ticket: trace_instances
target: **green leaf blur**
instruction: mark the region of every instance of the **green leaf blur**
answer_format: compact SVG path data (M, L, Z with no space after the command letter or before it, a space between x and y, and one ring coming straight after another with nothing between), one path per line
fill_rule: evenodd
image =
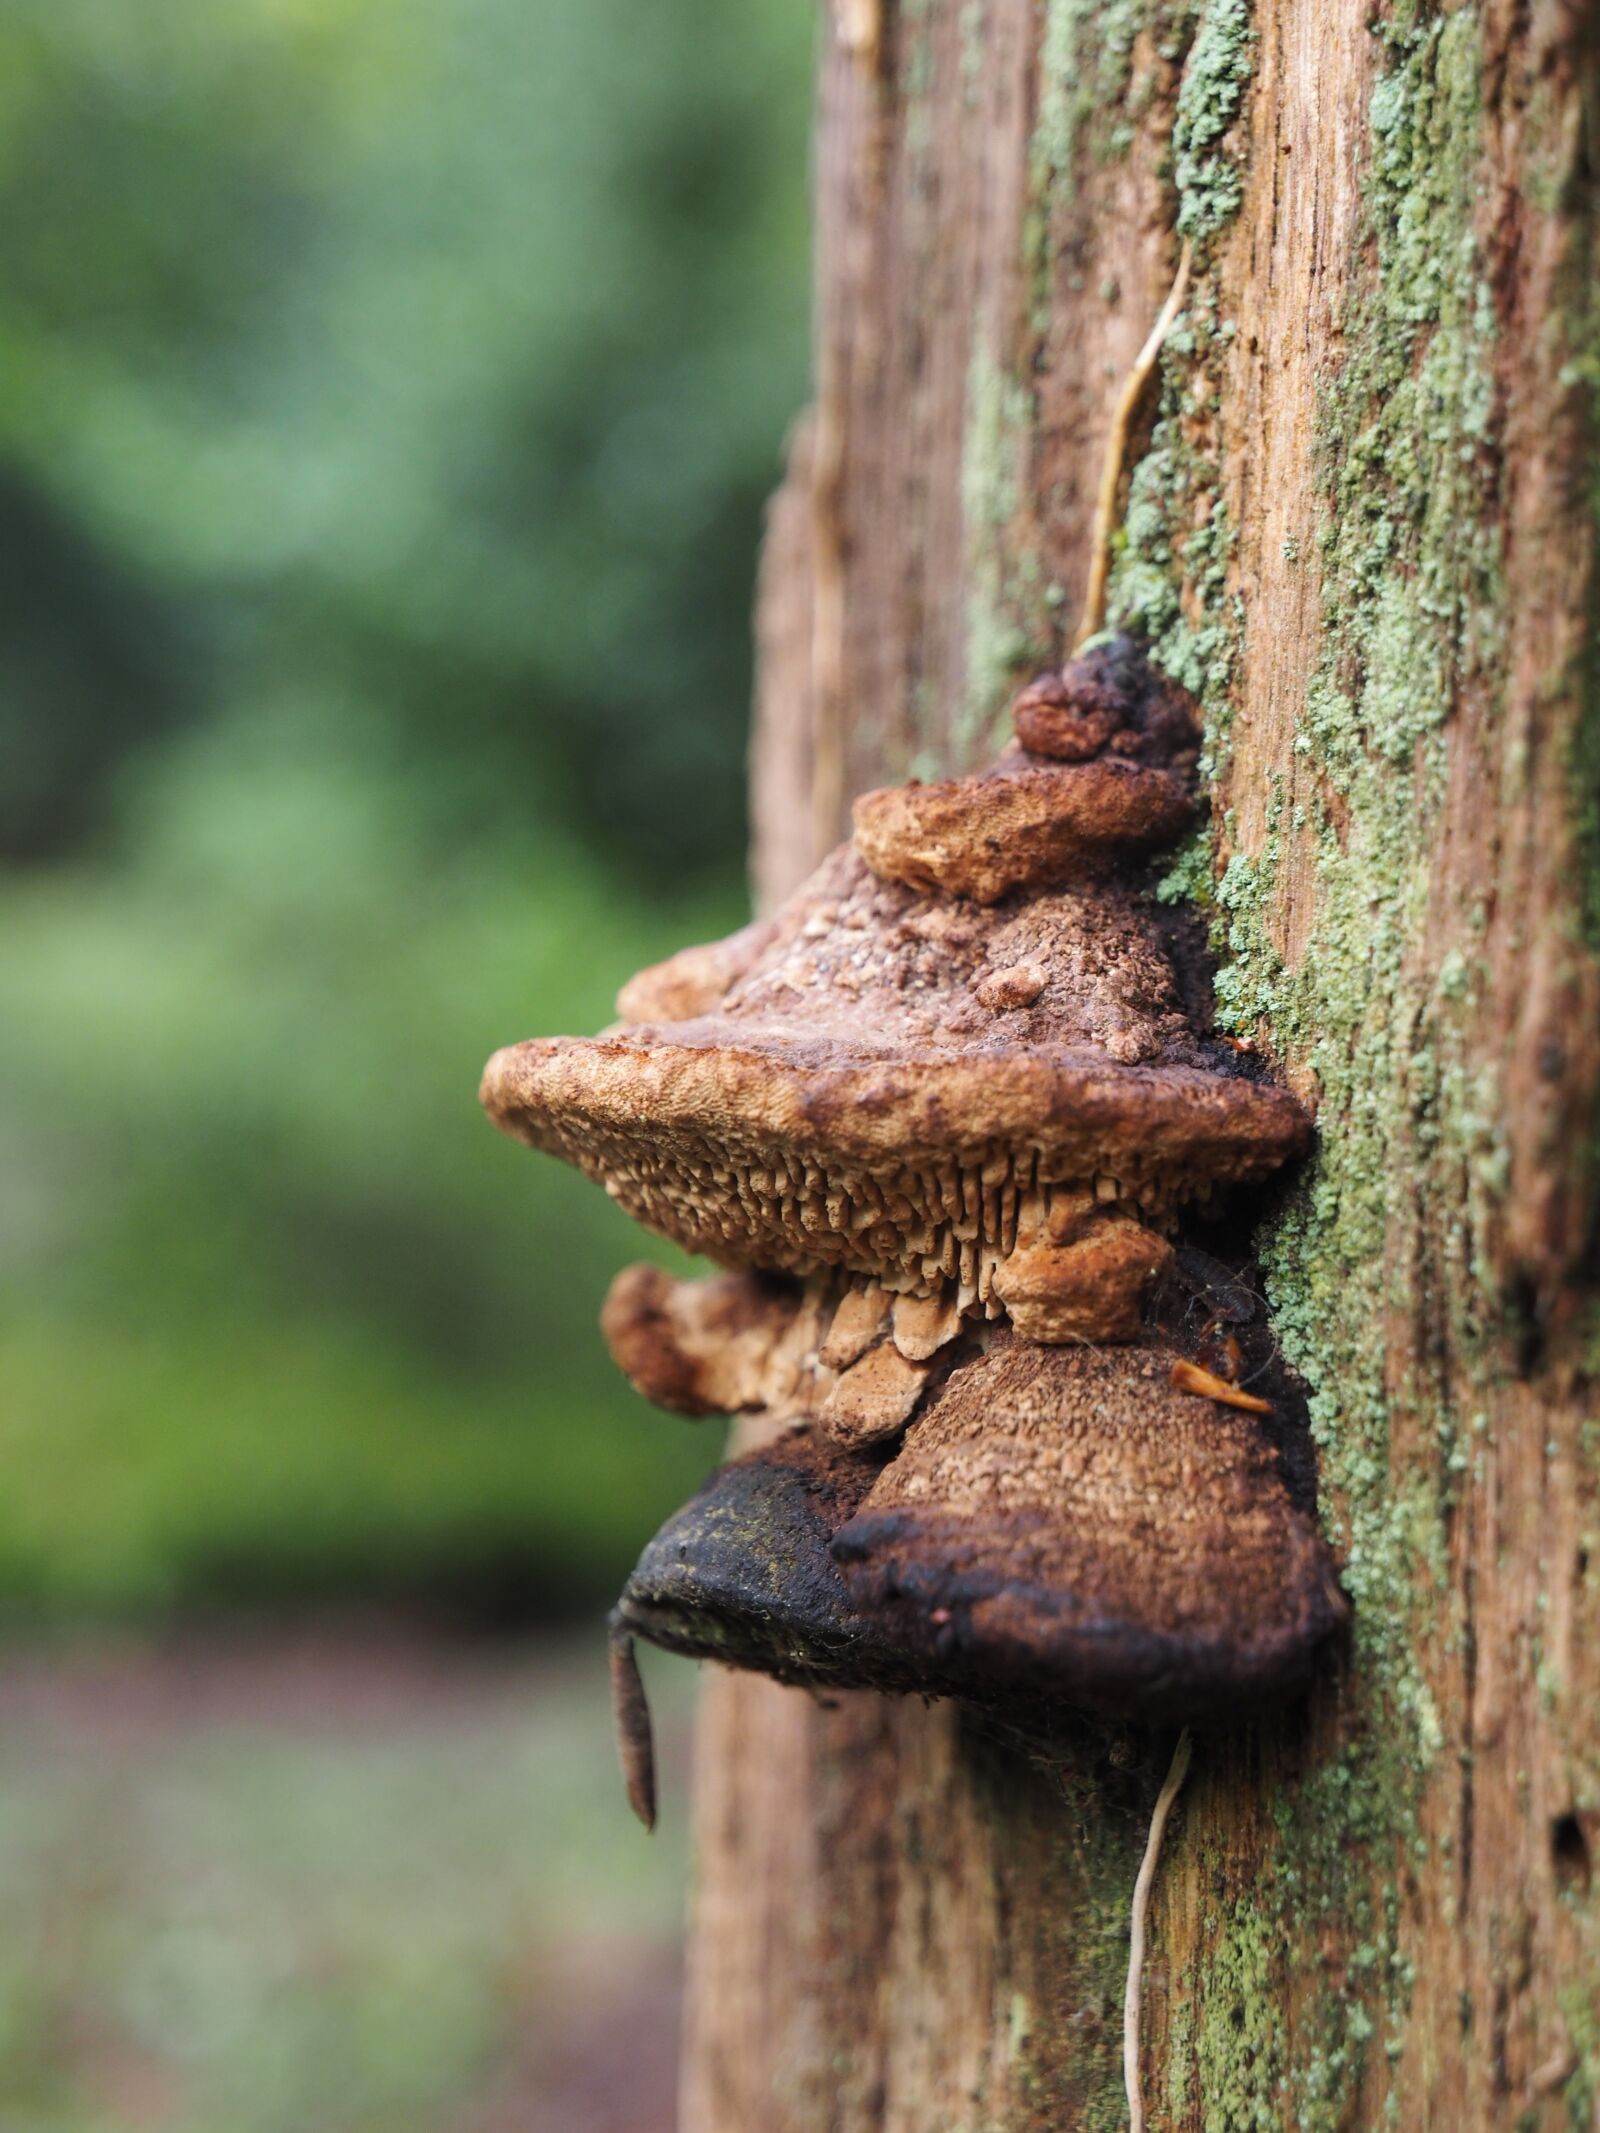
M0 608L0 1261L0 1608L32 1618L395 1592L485 1608L592 1604L715 1450L712 1436L652 1415L614 1376L593 1323L607 1277L640 1243L592 1187L492 1134L474 1104L482 1059L509 1038L603 1024L617 983L640 963L738 922L751 589L761 507L804 384L805 121L812 11L802 0L229 0L14 0L0 27Z

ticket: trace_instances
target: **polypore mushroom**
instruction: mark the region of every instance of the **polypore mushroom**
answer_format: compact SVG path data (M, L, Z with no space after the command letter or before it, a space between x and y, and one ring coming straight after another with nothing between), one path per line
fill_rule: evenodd
M1306 1509L1294 1500L1272 1443L1254 1418L1188 1400L1172 1386L1173 1352L1164 1346L1048 1349L1000 1332L955 1366L889 1461L845 1449L803 1424L768 1448L727 1463L647 1547L613 1614L615 1632L814 1686L912 1691L1019 1707L1036 1700L1161 1721L1212 1719L1293 1689L1306 1679L1316 1647L1347 1613L1328 1551Z
M1293 1685L1344 1606L1313 1523L1283 1477L1257 1396L1240 1388L1250 1313L1234 1309L1231 1270L1175 1241L1184 1211L1269 1175L1306 1145L1310 1122L1297 1100L1193 1020L1169 925L1125 867L1174 838L1192 812L1196 730L1190 703L1119 638L1030 685L1014 706L1019 744L982 776L865 796L854 835L771 920L642 972L619 996L620 1024L596 1038L531 1040L494 1055L482 1099L504 1131L578 1165L644 1225L732 1270L695 1284L636 1267L615 1283L603 1320L616 1359L648 1398L683 1413L755 1413L795 1425L773 1447L727 1464L645 1551L614 1616L613 1676L632 1799L654 1812L648 1725L631 1647L634 1635L801 1681L1084 1706L1161 1718L1214 1714ZM1192 1275L1185 1256L1205 1260L1206 1333L1159 1333L1160 1310Z
M954 1298L960 1312L1002 1313L1005 1262L1063 1206L1094 1205L1161 1233L1182 1204L1267 1175L1304 1145L1309 1125L1297 1101L1192 1029L1160 922L1130 891L1100 883L983 906L881 880L848 846L831 856L773 924L764 946L711 1010L686 1019L620 1026L597 1038L537 1040L506 1049L489 1061L482 1096L505 1131L581 1166L643 1224L718 1262L808 1277L835 1268L911 1296ZM1029 979L996 999L988 979L1022 970Z

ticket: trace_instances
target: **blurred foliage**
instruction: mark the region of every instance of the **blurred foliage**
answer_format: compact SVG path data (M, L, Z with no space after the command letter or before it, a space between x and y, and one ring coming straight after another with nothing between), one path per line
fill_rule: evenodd
M686 1846L687 1667L654 1668L666 1772L663 1825L649 1843L627 1817L609 1738L603 1636L597 1627L582 1647L529 1664L475 1652L344 1648L143 1655L44 1676L10 1650L0 1732L0 1877L9 1929L0 1942L0 2094L7 2133L428 2133L580 2133L581 2127L670 2124L674 1970ZM583 2109L603 2083L609 2110ZM576 2074L590 2096L563 2093Z
M382 1587L453 1593L482 1604L586 1599L611 1581L714 1444L648 1413L615 1379L592 1326L606 1277L638 1243L592 1187L490 1133L472 1100L482 1058L506 1039L606 1021L616 983L641 962L738 921L750 596L760 513L805 373L804 124L813 20L805 0L382 0L16 0L0 25L0 548L7 657L0 664L0 1220L0 1604L67 1612Z

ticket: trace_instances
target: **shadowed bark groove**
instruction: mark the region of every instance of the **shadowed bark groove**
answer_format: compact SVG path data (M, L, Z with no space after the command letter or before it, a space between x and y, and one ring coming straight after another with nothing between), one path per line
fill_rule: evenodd
M1321 1117L1319 1153L1262 1219L1258 1242L1281 1341L1312 1389L1326 1518L1356 1607L1353 1638L1305 1708L1198 1743L1152 1905L1143 2033L1148 2122L1166 2129L1600 2127L1600 1468L1594 1208L1600 1029L1600 724L1594 700L1597 64L1589 13L1536 0L1435 9L1352 0L910 0L825 19L819 105L817 394L768 525L754 778L759 895L789 888L867 785L969 767L993 750L1014 684L1063 648L1081 598L1101 449L1118 391L1192 237L1195 283L1138 427L1110 605L1205 704L1213 821L1171 878L1212 917L1222 1025L1269 1050ZM705 1691L685 2133L951 2133L1125 2124L1119 2049L1129 1901L1170 1740L1086 1726L1036 1760L946 1708L845 1697L828 1707L750 1677L716 1676Z

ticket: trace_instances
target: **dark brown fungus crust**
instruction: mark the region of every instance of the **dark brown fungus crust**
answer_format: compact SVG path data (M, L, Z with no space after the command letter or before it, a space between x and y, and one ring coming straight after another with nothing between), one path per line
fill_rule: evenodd
M1012 706L1013 727L1021 748L1036 755L1073 763L1090 760L1104 751L1188 770L1201 740L1196 707L1187 693L1151 667L1138 644L1119 634L1077 657L1060 670L1039 676L1019 693Z
M484 1073L483 1102L504 1131L583 1168L641 1223L716 1261L806 1277L833 1268L918 1296L954 1295L962 1312L1001 1313L996 1277L1010 1255L1045 1229L1063 1195L1166 1231L1180 1205L1268 1175L1306 1145L1310 1123L1298 1101L1192 1031L1158 923L1132 892L1107 884L977 905L879 880L849 846L835 853L775 920L763 948L707 1014L614 1029L599 1038L534 1040L497 1053ZM1008 979L1004 1006L983 999L989 975Z
M612 1615L613 1644L639 1635L667 1650L766 1672L782 1681L905 1688L915 1685L904 1661L860 1612L830 1551L833 1536L863 1502L882 1465L873 1454L845 1450L816 1430L800 1424L767 1449L724 1464L647 1545Z
M1255 1418L1186 1400L1169 1382L1174 1355L1163 1346L1048 1350L1000 1333L955 1367L891 1460L846 1451L802 1425L765 1450L727 1464L646 1549L617 1607L617 1625L673 1649L815 1685L909 1691L1015 1706L1032 1702L1166 1722L1219 1720L1304 1684L1317 1646L1346 1616L1331 1557L1310 1516L1291 1499L1273 1443Z
M1072 668L1042 674L1020 692L1012 704L1013 729L1020 746L1031 754L1065 762L1082 762L1099 755L1126 721L1122 692L1087 676L1077 675Z

